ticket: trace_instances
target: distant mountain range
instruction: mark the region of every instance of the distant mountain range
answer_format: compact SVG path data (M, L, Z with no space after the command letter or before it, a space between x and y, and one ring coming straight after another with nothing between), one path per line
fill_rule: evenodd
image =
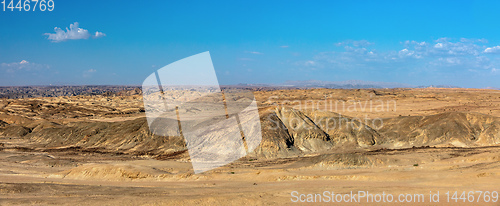
M418 86L414 88L463 88L461 87L460 87L452 85L430 85L426 86Z
M357 89L358 88L415 88L415 86L413 85L401 83L391 82L383 82L365 81L359 80L337 81L330 81L310 80L305 81L287 81L279 86L305 87L309 87L330 88Z
M310 80L304 81L287 81L283 83L279 84L239 84L238 86L266 87L286 87L309 88L323 88L346 89L352 89L375 88L430 88L428 87L437 88L462 88L457 86L451 85L436 85L420 86L416 86L409 84L400 83L394 82L382 82L368 81L358 80L336 81L332 81Z

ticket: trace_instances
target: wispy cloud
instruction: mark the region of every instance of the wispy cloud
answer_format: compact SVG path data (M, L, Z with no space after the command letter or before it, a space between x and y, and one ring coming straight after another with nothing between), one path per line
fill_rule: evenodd
M289 46L287 45L283 45L279 47L283 48L289 48Z
M263 53L255 51L248 51L245 53L257 54L258 55L262 55Z
M338 46L344 46L349 45L347 46L361 47L365 47L375 44L366 40L357 40L359 41L353 40L347 40L345 41L336 43L335 45Z
M322 68L329 68L337 70L348 70L350 71L368 69L369 70L392 71L400 70L403 68L419 72L426 69L439 73L440 71L447 72L462 70L463 71L475 71L496 73L499 65L500 67L500 59L491 59L487 57L485 53L500 53L500 46L488 47L485 45L488 41L484 39L468 39L462 38L458 41L448 38L440 38L430 42L421 41L409 41L402 42L402 48L395 50L391 50L379 51L371 47L372 43L365 40L359 41L354 41L350 40L337 43L336 46L344 46L344 51L340 51L322 52L315 55L312 59L299 61L295 64L313 69Z
M47 69L51 68L48 65L33 63L26 60L23 60L19 62L5 63L1 63L0 66L0 70L2 70L9 73L15 73L21 71L35 71L40 70Z
M238 58L238 60L243 61L254 61L254 59L250 58Z
M85 78L90 77L95 73L98 71L94 69L90 69L83 72L83 77Z
M87 29L80 28L78 22L74 22L76 23L70 24L69 30L67 27L65 31L60 28L56 27L54 29L55 33L46 33L43 35L47 35L49 40L53 42L61 42L69 40L87 39L91 37L94 38L98 38L106 36L107 35L101 32L97 31L96 30L95 34L91 34Z

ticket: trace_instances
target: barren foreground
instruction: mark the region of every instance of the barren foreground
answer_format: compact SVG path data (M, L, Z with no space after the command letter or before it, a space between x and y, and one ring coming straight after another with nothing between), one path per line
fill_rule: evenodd
M298 201L332 201L331 191L335 194L393 194L392 204L385 198L385 204L401 205L400 193L404 195L405 205L446 205L499 204L498 195L494 203L493 191L500 192L500 90L444 89L343 90L329 89L307 90L283 90L255 92L261 118L263 140L259 147L246 157L223 167L200 174L194 175L184 141L181 137L166 137L152 135L148 128L140 95L55 97L0 100L0 205L32 204L39 205L61 204L80 205L183 205L275 204L285 205ZM473 201L458 198L464 192L475 191L490 192L489 204L484 197L475 192ZM339 118L356 124L344 126L332 125L327 119ZM360 202L380 205L375 200L359 197ZM454 191L458 192L457 198L453 199ZM439 191L439 204L435 196ZM347 205L360 203L342 202ZM422 193L423 199L416 200Z

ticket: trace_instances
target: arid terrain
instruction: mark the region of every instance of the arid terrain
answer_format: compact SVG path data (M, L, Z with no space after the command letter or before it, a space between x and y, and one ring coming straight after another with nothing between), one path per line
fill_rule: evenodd
M70 96L0 99L0 205L256 205L288 205L298 199L291 194L322 194L327 191L337 194L347 194L365 191L374 194L394 194L392 205L500 205L499 201L486 203L483 198L479 202L462 201L448 200L446 192L492 191L500 192L500 90L437 88L417 89L310 89L253 91L259 110L262 132L262 142L253 152L231 164L199 174L194 174L184 139L178 136L160 136L152 134L148 127L142 96L139 91ZM423 201L406 203L396 202L399 194L425 194ZM429 195L439 193L439 203L431 203ZM360 203L338 203L325 203L349 205Z

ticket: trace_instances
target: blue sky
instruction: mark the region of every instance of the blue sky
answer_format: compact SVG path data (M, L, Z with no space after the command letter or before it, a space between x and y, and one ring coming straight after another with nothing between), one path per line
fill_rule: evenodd
M394 82L422 85L440 84L479 88L500 86L500 27L497 23L500 19L500 3L483 1L338 1L209 1L69 1L55 0L55 11L0 11L0 85L36 85L119 84L140 85L147 76L159 68L180 59L206 51L210 51L220 84L255 83L281 83L288 80L317 80L332 81L355 80ZM55 27L62 29L56 33Z

